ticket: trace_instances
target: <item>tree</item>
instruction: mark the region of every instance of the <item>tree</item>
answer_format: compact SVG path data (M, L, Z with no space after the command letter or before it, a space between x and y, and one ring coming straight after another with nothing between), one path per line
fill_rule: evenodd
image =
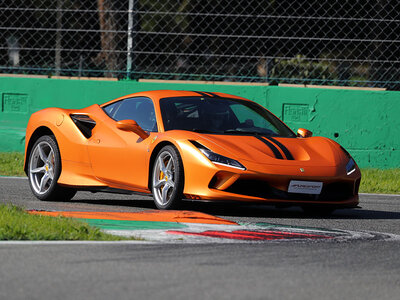
M113 10L112 0L97 0L98 8L99 22L101 35L101 51L95 59L96 64L101 64L104 60L107 71L104 73L105 77L115 77L116 75L115 70L116 72L118 65L117 56L116 49L117 51L116 42L116 32L117 30L115 18Z

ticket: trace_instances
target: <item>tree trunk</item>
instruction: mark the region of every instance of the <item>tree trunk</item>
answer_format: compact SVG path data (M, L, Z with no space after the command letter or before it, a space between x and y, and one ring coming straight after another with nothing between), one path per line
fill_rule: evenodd
M106 71L104 73L104 77L116 77L116 72L113 71L118 70L118 65L116 49L116 25L114 13L112 11L112 0L97 0L98 5L99 21L101 33L101 51L95 59L96 64L102 65L104 62Z

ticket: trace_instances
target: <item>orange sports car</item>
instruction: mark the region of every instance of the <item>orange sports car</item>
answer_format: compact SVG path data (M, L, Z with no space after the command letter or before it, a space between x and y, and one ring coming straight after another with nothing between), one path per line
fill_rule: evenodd
M255 102L237 96L221 93L164 90L143 92L127 95L101 105L95 104L83 109L48 108L32 114L27 127L24 166L32 191L36 197L42 200L70 200L78 190L84 190L104 192L152 194L156 206L160 209L170 209L178 207L182 199L260 202L280 206L302 206L305 210L330 211L337 208L357 207L361 173L354 160L345 149L332 140L322 137L311 137L312 132L299 128L297 135L273 114Z

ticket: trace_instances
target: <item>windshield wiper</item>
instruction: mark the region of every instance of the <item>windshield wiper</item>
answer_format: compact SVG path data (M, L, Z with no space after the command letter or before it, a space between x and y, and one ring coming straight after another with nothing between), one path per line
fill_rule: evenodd
M212 131L205 129L199 129L195 128L191 130L187 130L190 131L198 133L217 133L219 132Z
M261 133L254 131L249 131L241 130L231 129L227 129L229 130L225 130L224 133L242 134L251 134L258 135Z

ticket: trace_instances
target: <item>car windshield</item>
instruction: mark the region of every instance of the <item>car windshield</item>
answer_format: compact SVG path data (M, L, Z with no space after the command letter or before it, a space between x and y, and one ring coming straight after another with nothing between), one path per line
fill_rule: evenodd
M294 133L282 122L267 110L251 102L237 99L197 97L173 97L160 99L160 107L165 130L185 130L204 133L219 134L238 134L242 135L251 134L256 134L269 136L294 137Z

